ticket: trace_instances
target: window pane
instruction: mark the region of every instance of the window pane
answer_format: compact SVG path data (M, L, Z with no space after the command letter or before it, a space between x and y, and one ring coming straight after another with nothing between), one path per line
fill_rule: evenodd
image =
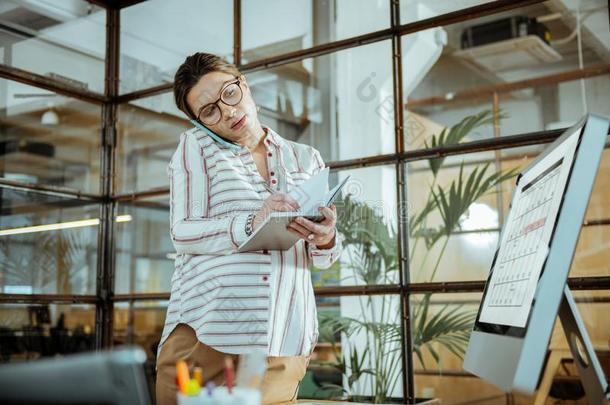
M175 252L169 235L169 205L168 196L131 203L119 204L119 215L129 215L132 220L121 224L117 231L117 240L115 290L116 294L137 293L154 293L170 291L170 282L174 269Z
M114 306L114 322L113 326L114 332L113 342L115 345L132 344L136 344L140 346L147 352L149 359L155 359L157 347L160 339L165 320L165 316L167 309L168 301L138 301L133 303L125 302L116 302Z
M482 4L493 2L493 0L462 0L458 1L452 0L437 0L433 1L417 0L400 0L400 9L401 23L403 24L410 23L425 19L430 18Z
M3 2L0 12L0 18L3 22L3 29L0 38L0 63L56 79L79 88L85 89L103 94L104 89L106 10L83 0L76 0L67 2L32 1L24 2Z
M609 348L610 338L610 318L607 316L610 309L610 291L606 290L602 291L573 291L573 295L577 305L580 314L590 339L596 352L606 376L610 374L610 352ZM568 348L567 342L564 331L556 327L555 332L551 340L550 348Z
M380 295L378 296L356 296L317 298L320 337L300 391L300 397L348 399L358 402L371 401L372 398L375 403L390 403L389 397L402 397L402 366L400 322L400 295ZM341 362L348 366L342 373ZM349 366L359 363L360 367Z
M23 182L65 187L95 194L99 189L99 162L101 127L101 108L97 105L61 96L51 92L11 81L0 79L0 131L1 152L0 163L1 176L6 179Z
M385 41L309 59L270 69L251 73L247 77L257 105L261 107L259 117L261 122L272 127L284 138L312 145L320 151L325 161L340 160L395 152L391 58L391 41Z
M249 0L242 2L242 62L250 62L255 60L308 48L318 45L388 28L390 23L390 1L351 0L319 1L312 0L282 1Z
M119 105L119 118L118 133L119 139L117 172L118 182L118 193L143 191L161 187L169 187L169 182L166 171L167 165L179 142L179 135L191 126L175 105L172 92L154 96Z
M610 269L608 265L610 261L610 251L608 247L610 244L610 226L607 219L605 224L586 226L582 228L579 240L572 265L570 271L570 277L605 276L610 276Z
M394 284L399 282L398 270L397 249L396 175L394 166L381 166L361 169L343 170L338 173L332 173L329 182L329 188L333 187L349 175L352 176L342 190L342 196L335 201L337 209L337 230L344 238L342 255L329 269L312 268L312 279L315 286L376 284Z
M566 2L546 2L478 19L435 28L404 36L402 40L403 60L403 91L405 103L405 145L407 149L423 148L432 143L432 137L451 127L468 117L487 111L472 130L455 131L442 144L455 143L522 133L568 127L588 111L604 114L610 113L608 99L610 80L606 70L593 67L606 66L610 40L608 36L608 5L593 1L583 1L579 12ZM511 32L496 25L492 37L488 32L469 28L501 19L516 18L516 25L522 16L540 18L546 33L539 36L523 27L523 36L510 39L501 32ZM578 14L582 18L582 36L578 36L574 25ZM591 74L587 79L579 80L584 73ZM496 116L490 112L495 109L500 112ZM466 44L472 39L474 46Z
M412 323L413 361L416 396L422 398L437 398L444 404L472 403L477 402L492 404L506 404L506 396L502 391L465 371L463 367L463 356L467 348L467 339L469 339L482 295L478 293L414 295L411 298ZM438 314L444 314L439 322Z
M21 362L27 360L34 360L41 357L52 357L66 354L93 350L95 341L95 306L87 304L62 305L58 304L37 305L31 304L12 304L1 303L0 308L0 363L9 362Z
M498 231L507 212L502 207L503 196L511 194L515 178L508 168L502 167L500 161L496 162L494 152L481 152L451 157L413 162L408 165L409 232L410 268L412 282L417 282L478 280L486 278L498 243ZM466 188L466 183L482 173L482 180L477 188ZM455 198L447 198L453 188L459 191ZM503 174L499 182L494 180L492 176L499 172ZM441 195L446 196L446 205L442 200Z
M601 367L603 375L610 376L610 352L609 348L610 336L610 329L608 313L610 309L610 290L596 291L577 290L572 292L578 311ZM572 355L561 323L557 320L549 344L549 356L561 357L560 365L554 373L556 380L564 379L570 381L580 381L576 364Z
M175 72L186 57L196 52L206 52L216 54L233 62L233 1L195 0L188 0L177 3L160 0L148 0L121 10L121 24L120 93L125 93L173 82Z
M0 217L0 288L2 293L27 294L95 294L97 249L97 237L99 217L99 205L65 198L44 196L0 187L2 215Z
M573 125L588 112L593 112L607 116L610 115L607 91L610 91L610 75L605 74L580 80L566 81L551 85L538 86L501 94L498 98L498 104L501 112L507 117L499 120L499 128L496 136L510 135L529 132L566 128ZM487 138L494 135L493 128L488 127Z
M122 345L136 345L141 347L147 354L147 359L144 364L144 367L147 380L147 384L151 398L155 398L156 369L156 362L157 348L163 329L168 302L166 301L144 301L135 303L119 302L115 302L114 307L113 340L113 345L117 346Z

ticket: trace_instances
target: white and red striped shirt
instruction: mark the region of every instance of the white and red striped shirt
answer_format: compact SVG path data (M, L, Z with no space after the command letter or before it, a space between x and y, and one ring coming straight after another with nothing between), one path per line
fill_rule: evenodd
M177 254L171 285L171 295L158 352L176 324L186 323L194 329L200 341L222 352L240 354L256 349L266 350L268 356L311 355L318 338L316 306L309 267L328 268L340 256L343 238L336 232L334 248L318 249L301 239L287 251L257 251L241 253L235 249L246 239L245 224L248 214L259 210L270 193L247 148L236 150L218 143L198 129L193 128L181 134L179 145L168 166L170 185L170 232ZM267 134L264 141L270 180L268 184L273 190L287 192L325 167L316 148L284 139L268 127L264 127Z

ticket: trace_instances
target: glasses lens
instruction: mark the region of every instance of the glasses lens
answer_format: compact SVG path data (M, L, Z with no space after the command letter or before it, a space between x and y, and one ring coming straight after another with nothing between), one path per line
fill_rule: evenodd
M223 102L228 105L235 105L240 102L242 96L242 92L240 87L238 83L230 83L224 90L221 96Z
M204 124L208 125L212 125L216 123L220 120L221 116L220 110L216 104L209 104L202 109L199 118Z

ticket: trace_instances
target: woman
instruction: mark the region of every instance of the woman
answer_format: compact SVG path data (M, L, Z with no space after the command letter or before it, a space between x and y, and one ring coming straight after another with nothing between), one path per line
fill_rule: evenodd
M175 74L174 93L176 104L191 120L195 127L181 134L179 144L168 166L170 185L170 232L177 254L171 285L171 296L157 356L157 402L162 405L176 402L175 362L184 358L189 365L202 367L204 380L223 384L223 360L226 355L236 355L262 349L267 355L267 371L262 382L263 404L295 401L297 391L318 338L316 309L309 269L312 264L319 268L328 268L339 256L342 246L341 236L336 231L336 209L334 205L320 209L325 218L320 224L300 217L290 223L289 230L300 238L290 250L238 253L237 248L273 211L298 211L298 203L287 195L292 188L324 168L320 153L312 147L287 140L259 122L256 107L246 80L235 66L214 55L198 52L187 58Z

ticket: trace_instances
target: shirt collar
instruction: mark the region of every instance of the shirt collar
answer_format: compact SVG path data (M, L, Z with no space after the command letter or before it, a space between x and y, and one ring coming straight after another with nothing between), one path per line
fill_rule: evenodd
M269 143L269 142L275 146L279 146L279 135L273 130L269 127L264 125L262 125L263 128L267 134L265 141L265 142Z

